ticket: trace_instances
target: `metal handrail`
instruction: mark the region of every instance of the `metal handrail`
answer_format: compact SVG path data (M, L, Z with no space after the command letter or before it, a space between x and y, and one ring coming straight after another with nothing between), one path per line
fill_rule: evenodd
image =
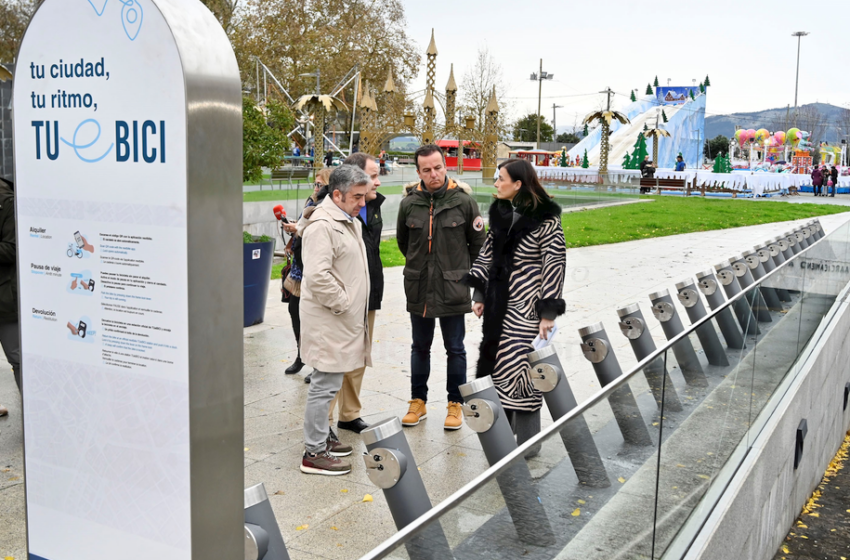
M377 560L383 558L410 537L421 531L432 522L458 506L461 502L495 478L532 447L539 444L560 432L568 422L581 415L610 395L656 359L665 354L677 343L688 336L701 326L760 286L766 281L828 237L824 236L793 256L764 276L691 325L687 329L670 339L662 346L637 363L634 367L601 389L574 409L525 442L496 463L410 524L397 532L391 537L360 558L360 560Z

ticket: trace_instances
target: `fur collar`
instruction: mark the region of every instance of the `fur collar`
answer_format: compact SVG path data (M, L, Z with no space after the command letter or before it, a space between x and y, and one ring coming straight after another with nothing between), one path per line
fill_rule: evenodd
M405 197L416 191L416 189L421 183L421 181L414 181L404 185L403 190L403 197ZM454 182L458 188L467 194L471 196L473 192L472 188L467 184L458 180L455 178L449 178L449 180Z
M496 199L489 209L490 228L509 231L512 236L516 233L536 228L547 218L561 215L563 208L552 199L547 197L535 208L529 205L514 209L510 201ZM515 211L520 215L515 222L513 216Z

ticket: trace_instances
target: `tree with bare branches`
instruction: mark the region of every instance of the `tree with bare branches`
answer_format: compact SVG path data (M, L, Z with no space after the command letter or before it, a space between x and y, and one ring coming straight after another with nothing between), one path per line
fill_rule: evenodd
M30 19L37 5L36 0L0 0L0 63L11 63L15 61L19 45Z
M507 105L507 89L504 82L501 66L490 53L488 48L484 46L478 50L474 64L465 71L460 88L461 109L476 117L476 129L480 131L484 129L485 111L494 87L500 107L501 123L507 123L505 116L510 113L510 109ZM504 124L500 127L506 130L500 130L500 134L506 131L509 127Z

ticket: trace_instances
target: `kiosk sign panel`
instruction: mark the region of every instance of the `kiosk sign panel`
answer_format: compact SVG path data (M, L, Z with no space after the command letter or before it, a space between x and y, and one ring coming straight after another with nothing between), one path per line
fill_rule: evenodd
M170 16L213 18L196 0L47 0L35 14L20 48L14 87L17 224L20 289L28 536L30 558L48 560L133 558L192 559L192 536L190 398L189 207L187 82L179 43Z

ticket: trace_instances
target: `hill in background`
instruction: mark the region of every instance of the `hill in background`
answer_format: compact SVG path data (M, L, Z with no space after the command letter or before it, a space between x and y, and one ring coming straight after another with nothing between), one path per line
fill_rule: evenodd
M850 109L824 103L813 103L798 107L797 128L811 132L814 139L818 141L826 141L832 144L850 136ZM706 118L706 137L710 139L719 135L734 137L735 125L748 129L766 128L771 131L784 130L794 127L794 107L770 109L754 112L710 116Z

